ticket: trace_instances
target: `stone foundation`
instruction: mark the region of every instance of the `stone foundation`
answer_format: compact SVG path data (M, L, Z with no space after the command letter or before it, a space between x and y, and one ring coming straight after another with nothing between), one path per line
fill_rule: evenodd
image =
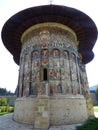
M68 95L64 96L59 96L49 97L45 96L39 97L30 97L24 98L26 97L20 98L18 98L15 103L15 108L13 117L15 121L21 123L25 123L34 125L34 128L48 128L49 126L56 125L61 125L75 123L79 123L84 121L88 118L86 105L86 101L83 96L79 95L75 96L71 95Z

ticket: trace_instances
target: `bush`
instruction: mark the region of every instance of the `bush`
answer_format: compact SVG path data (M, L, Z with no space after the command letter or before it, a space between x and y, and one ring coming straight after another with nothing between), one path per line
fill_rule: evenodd
M9 105L7 104L9 103L7 98L5 97L1 97L0 100L0 105L5 106Z
M14 111L14 107L9 106L7 109L7 113L8 112L10 113Z
M1 106L0 108L1 112L6 112L7 108L6 106Z
M10 106L0 106L0 112L3 113L1 112L6 112L10 113L14 111L14 107Z

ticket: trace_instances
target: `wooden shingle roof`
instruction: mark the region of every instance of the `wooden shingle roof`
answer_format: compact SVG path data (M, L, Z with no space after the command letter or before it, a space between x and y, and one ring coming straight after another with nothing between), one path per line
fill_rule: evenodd
M20 40L22 35L25 30L29 28L29 27L39 23L48 22L55 22L63 24L69 27L74 30L77 36L79 43L79 51L82 55L83 59L82 59L84 64L88 63L89 62L93 59L94 55L92 51L92 50L97 39L97 28L95 24L91 18L87 15L80 11L76 9L64 6L56 5L46 5L44 6L39 6L26 9L19 12L11 17L4 25L2 31L2 39L5 46L10 52L13 56L14 59L17 64L19 64L19 60L21 49L21 44L22 44Z

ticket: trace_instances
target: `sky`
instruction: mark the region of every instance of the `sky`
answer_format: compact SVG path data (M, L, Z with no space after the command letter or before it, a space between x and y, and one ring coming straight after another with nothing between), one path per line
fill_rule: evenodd
M1 31L4 24L11 16L20 11L27 8L35 6L44 5L50 4L50 1L52 1L52 4L63 5L78 9L79 10L90 16L95 23L98 28L98 4L97 0L0 0L0 34L1 36ZM17 86L18 81L19 67L15 62L14 63L13 57L8 51L3 44L3 43L0 36L0 86L1 88L5 88L9 91L14 92ZM92 86L98 84L97 72L98 70L98 50L97 52L98 44L98 40L97 40L95 45L93 49L93 51L95 55L94 59L89 63L86 65L86 69L87 73L89 86Z

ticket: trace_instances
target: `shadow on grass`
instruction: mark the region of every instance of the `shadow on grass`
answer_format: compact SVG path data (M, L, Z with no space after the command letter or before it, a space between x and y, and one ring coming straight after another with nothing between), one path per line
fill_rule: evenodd
M98 130L98 118L91 118L89 119L82 124L81 126L77 126L76 129L77 130Z

